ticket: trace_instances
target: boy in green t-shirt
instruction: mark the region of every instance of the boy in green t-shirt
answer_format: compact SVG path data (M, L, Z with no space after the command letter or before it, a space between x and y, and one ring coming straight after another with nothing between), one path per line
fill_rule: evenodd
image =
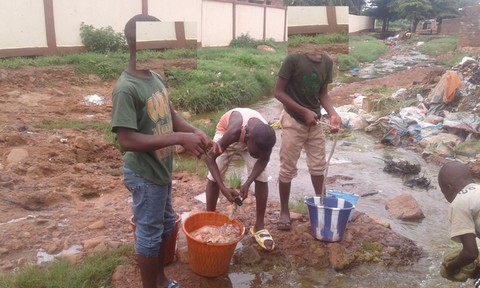
M145 15L136 15L127 22L124 31L129 48L130 54L129 66L118 79L113 92L112 118L111 119L112 131L116 133L119 144L125 153L123 157L124 161L124 183L132 195L132 207L136 228L136 240L135 247L137 255L137 261L140 269L143 287L181 287L175 281L167 279L164 273L164 258L167 238L173 229L176 221L176 214L172 207L171 189L172 175L172 154L175 145L181 145L199 158L205 151L204 148L214 143L204 133L187 123L176 114L162 79L159 75L149 70L136 70L136 21L159 21L156 17Z
M332 73L333 61L325 54L311 53L313 54L292 54L287 56L281 67L274 91L276 99L280 101L284 106L280 119L282 130L281 136L282 140L280 150L279 190L281 206L280 218L277 228L281 230L291 230L290 214L288 206L292 179L298 174L296 165L302 149L306 150L307 164L316 195L321 195L324 183L324 175L326 167L325 150L325 138L322 126L319 122L321 116L320 112L322 107L326 110L330 118L331 132L336 133L340 127L342 121L334 108L331 99L328 94L328 84L332 82Z

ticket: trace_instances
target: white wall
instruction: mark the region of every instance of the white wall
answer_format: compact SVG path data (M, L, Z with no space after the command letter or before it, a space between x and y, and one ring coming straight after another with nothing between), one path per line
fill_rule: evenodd
M366 30L371 29L374 27L375 22L374 18L371 18L367 16L349 15L349 33L353 33Z
M288 15L288 26L296 26L317 25L328 25L327 11L325 6L290 6L287 11Z
M3 25L0 25L0 49L18 48L47 47L47 43L45 22L43 1L37 0L18 0L12 1L4 0L0 0L0 18Z
M342 25L349 25L349 7L347 6L337 6L335 7L336 11L336 14L337 24Z
M148 0L148 6L149 14L158 18L162 21L180 21L195 22L199 24L194 24L197 31L193 34L197 36L195 38L190 30L194 26L186 27L186 39L196 39L200 42L202 41L201 37L201 33L202 29L200 24L202 19L202 0L168 0L164 1L154 0Z
M285 15L286 11L282 9L279 9L267 8L266 19L267 19L266 24L266 38L272 38L276 41L283 41L285 25ZM281 21L278 20L281 19Z
M209 1L203 1L202 18L202 45L207 47L212 46L227 46L233 37L233 17L232 13L233 5L232 3L217 2ZM216 17L212 15L218 15Z
M255 39L263 39L264 8L262 7L247 5L236 5L236 33L235 37L239 37L242 34L247 34L251 37Z
M127 21L133 16L142 12L141 1L123 0L115 0L114 5L112 1L94 0L69 1L65 0L53 0L56 38L58 47L82 46L80 35L80 26L82 21L88 25L92 25L96 28L111 26L116 32L122 32Z

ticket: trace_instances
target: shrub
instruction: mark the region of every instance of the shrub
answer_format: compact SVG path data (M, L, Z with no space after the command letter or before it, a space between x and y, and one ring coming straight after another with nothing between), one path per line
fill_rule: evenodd
M92 52L106 54L110 52L117 52L122 51L126 49L126 42L125 38L123 34L119 32L115 32L111 26L99 28L95 28L91 25L87 25L82 22L80 29L80 34L83 44L87 50Z
M237 37L236 39L232 39L229 45L229 47L236 48L256 48L257 45L259 45L259 41L256 40L251 37L250 36L247 32L247 34L243 34L242 32L241 36Z

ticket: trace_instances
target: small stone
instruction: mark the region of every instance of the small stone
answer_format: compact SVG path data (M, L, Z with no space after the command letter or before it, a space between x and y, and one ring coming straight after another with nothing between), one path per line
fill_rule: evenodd
M21 162L29 157L29 154L27 150L20 148L15 148L11 150L7 157L7 164L16 163L17 163Z
M104 229L105 227L105 223L102 218L101 220L99 220L89 225L88 228L92 230L97 229Z

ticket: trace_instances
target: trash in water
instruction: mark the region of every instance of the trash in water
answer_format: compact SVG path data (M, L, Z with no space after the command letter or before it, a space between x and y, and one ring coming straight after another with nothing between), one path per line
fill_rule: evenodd
M396 161L390 160L384 160L385 164L383 171L391 174L410 175L414 175L418 174L421 170L421 168L419 164L412 164L405 160Z
M431 181L425 177L423 176L421 177L413 178L408 180L404 183L405 185L411 188L416 187L428 190L431 188L434 188L430 185L431 183Z

